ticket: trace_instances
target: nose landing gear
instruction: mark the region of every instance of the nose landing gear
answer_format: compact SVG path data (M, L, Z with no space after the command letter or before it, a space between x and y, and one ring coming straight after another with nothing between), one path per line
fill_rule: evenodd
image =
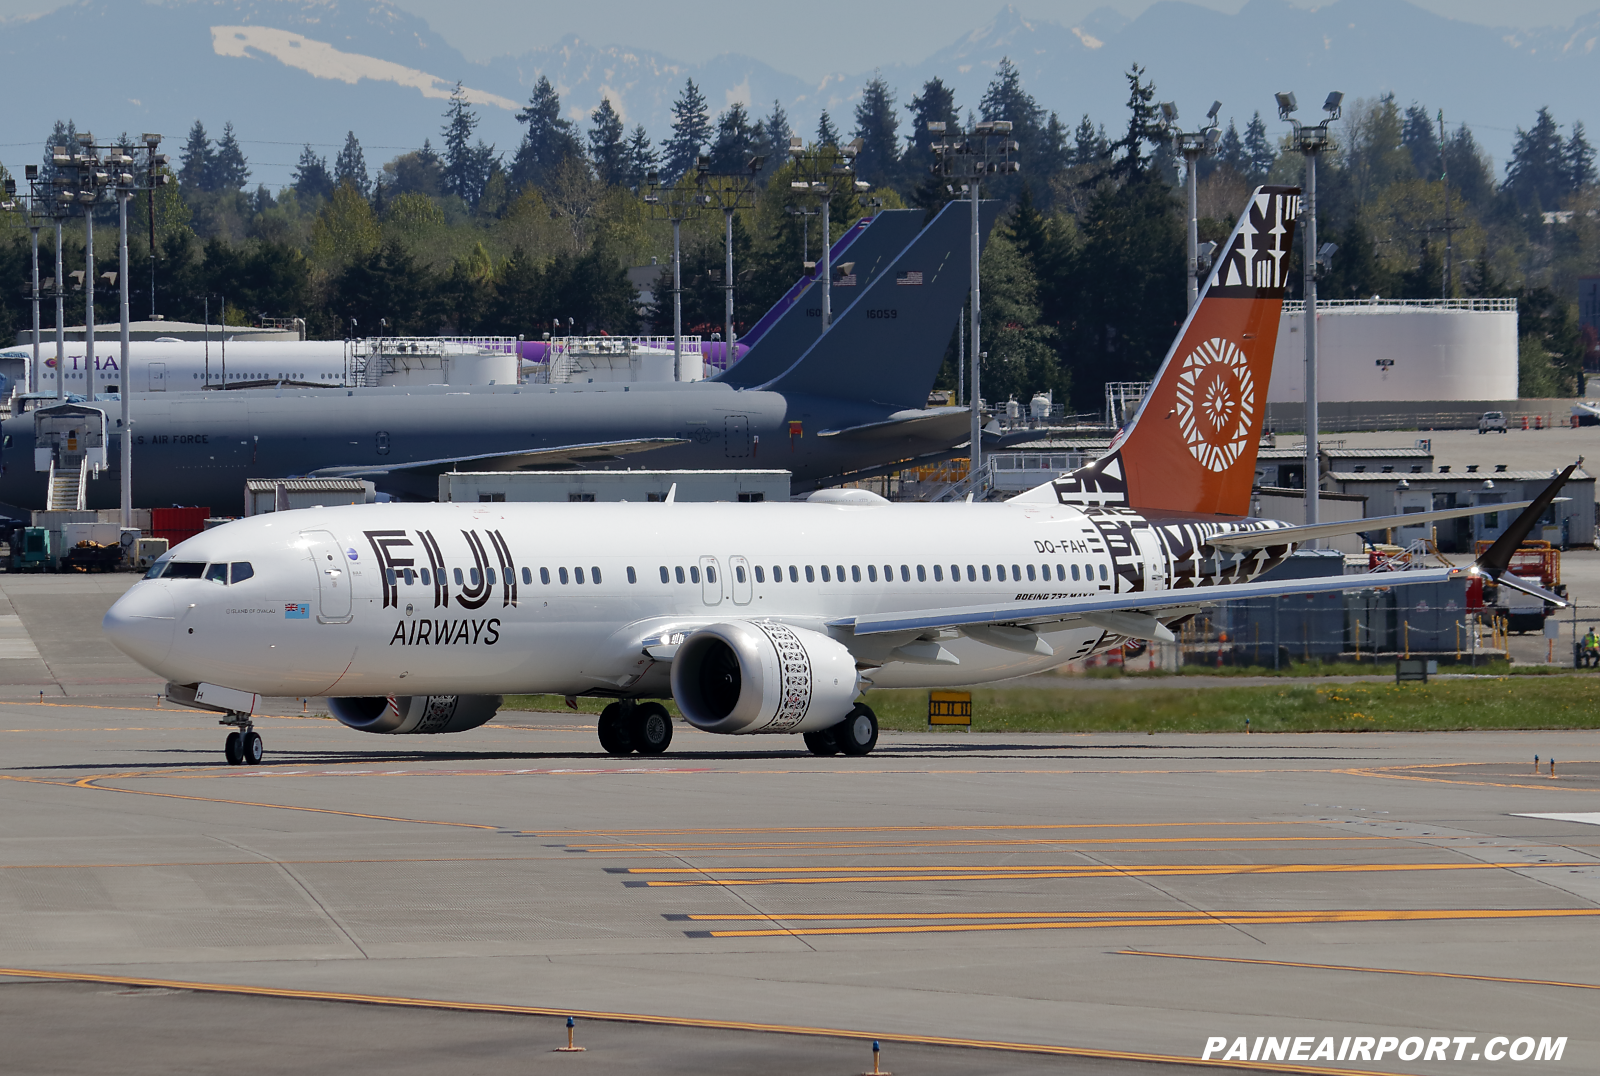
M264 755L264 747L262 737L254 731L250 715L235 713L231 713L218 723L225 726L235 726L237 730L229 733L225 740L224 752L227 763L231 765L247 764L256 765L261 763Z

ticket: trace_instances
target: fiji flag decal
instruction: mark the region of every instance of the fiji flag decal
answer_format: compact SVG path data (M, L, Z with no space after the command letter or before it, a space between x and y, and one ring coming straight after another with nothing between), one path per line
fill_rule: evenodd
M284 610L285 614L285 619L309 619L310 615L309 610L309 603L296 603L290 602L285 604Z

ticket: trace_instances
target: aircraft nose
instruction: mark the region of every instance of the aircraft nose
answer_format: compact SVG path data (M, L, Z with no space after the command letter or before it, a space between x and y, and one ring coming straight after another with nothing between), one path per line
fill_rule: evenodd
M175 603L166 586L159 581L144 581L134 586L110 608L103 620L103 630L114 645L132 658L153 671L167 656L172 647L176 632Z

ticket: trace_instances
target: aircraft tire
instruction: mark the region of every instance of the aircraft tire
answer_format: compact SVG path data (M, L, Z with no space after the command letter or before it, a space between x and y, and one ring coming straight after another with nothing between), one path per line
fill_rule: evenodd
M831 728L803 734L803 739L808 750L815 755L822 757L832 756L839 753L840 747L835 734L835 730Z
M873 750L878 740L879 728L875 713L864 704L858 703L843 722L829 730L834 735L841 751L848 756L865 756Z
M262 738L259 734L253 731L248 731L241 738L241 750L243 761L250 765L257 765L262 762L264 755L264 746Z
M600 744L607 753L614 756L624 756L631 753L634 748L629 708L620 703L612 703L604 708L599 718L598 729Z
M241 736L236 730L227 734L224 751L226 761L230 765L239 765L243 760L243 754L241 744Z
M668 749L672 740L673 724L669 713L662 704L651 702L637 707L633 716L633 743L641 755L660 755Z

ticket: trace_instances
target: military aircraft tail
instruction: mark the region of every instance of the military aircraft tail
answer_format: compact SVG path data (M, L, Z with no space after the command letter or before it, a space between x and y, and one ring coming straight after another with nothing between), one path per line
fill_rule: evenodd
M1135 417L1118 434L1104 458L1025 494L1021 498L1084 505L1124 505L1163 515L1247 516L1300 197L1298 187L1264 186L1255 190Z
M971 209L968 202L948 203L925 228L905 245L847 307L835 313L831 328L813 341L791 364L757 387L793 394L849 399L898 409L923 408L942 361L971 285L970 263ZM998 202L982 202L980 208L980 237L985 241L1001 209Z

